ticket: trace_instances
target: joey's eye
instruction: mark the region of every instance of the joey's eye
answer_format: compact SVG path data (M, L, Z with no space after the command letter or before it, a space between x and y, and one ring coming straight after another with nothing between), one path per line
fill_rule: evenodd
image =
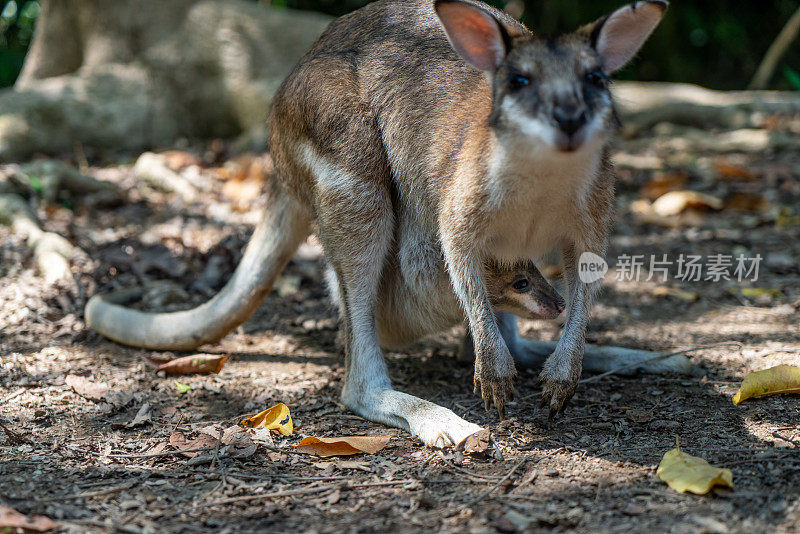
M596 69L584 75L587 82L597 86L603 86L608 79L604 72L600 69Z
M529 286L529 282L527 278L519 278L514 281L512 285L513 289L519 292L523 292L527 290Z
M526 76L518 74L514 74L509 77L508 82L509 85L512 90L516 90L526 86L530 84L530 79Z

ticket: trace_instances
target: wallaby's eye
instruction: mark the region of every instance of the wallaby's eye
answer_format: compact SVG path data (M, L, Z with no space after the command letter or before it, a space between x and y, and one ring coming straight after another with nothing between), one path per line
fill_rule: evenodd
M530 79L526 76L518 74L514 74L509 77L508 82L509 85L512 90L516 90L526 86L530 84Z
M586 81L594 85L599 86L604 86L608 78L605 74L601 69L596 69L591 71L585 75Z
M527 290L530 284L527 278L521 277L514 281L512 285L513 289L519 292L523 292Z

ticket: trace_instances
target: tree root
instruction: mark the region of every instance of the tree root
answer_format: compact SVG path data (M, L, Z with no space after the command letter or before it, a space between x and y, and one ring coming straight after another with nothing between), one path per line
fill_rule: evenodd
M660 123L669 123L703 129L716 128L729 129L762 128L765 115L776 114L800 114L800 95L787 92L753 91L730 92L709 90L695 85L664 83L640 83L628 82L616 84L613 90L623 119L625 136L632 137Z
M192 202L197 199L198 191L188 179L169 168L163 155L155 154L151 152L144 152L137 160L133 170L136 176L158 190L178 194L185 202Z
M762 129L744 128L717 133L713 133L697 128L672 125L663 125L659 128L658 135L645 138L629 140L625 145L627 150L634 153L652 150L674 153L703 153L722 154L735 152L742 153L758 154L771 151L795 151L800 141L800 137L786 132Z
M42 230L35 215L26 202L21 196L13 194L0 194L0 223L11 227L14 232L26 238L27 245L33 252L35 261L39 271L47 283L54 283L58 281L71 279L70 259L78 253L84 253L60 235Z
M61 161L55 160L40 160L21 165L8 166L5 173L0 172L0 194L17 194L25 197L37 195L47 204L57 203L59 199L66 197L78 203L86 205L107 205L119 203L124 199L124 194L115 184L99 180L87 175L83 174L73 167Z

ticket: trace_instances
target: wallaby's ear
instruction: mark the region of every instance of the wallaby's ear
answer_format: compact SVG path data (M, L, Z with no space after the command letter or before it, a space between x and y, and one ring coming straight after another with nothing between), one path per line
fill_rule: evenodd
M467 61L481 70L494 72L498 67L506 55L510 39L504 27L490 14L477 6L457 0L436 0L435 9L453 48Z
M602 59L604 70L609 73L616 71L627 63L637 52L660 21L669 4L666 0L646 0L632 3L621 8L607 15L588 27L592 44Z

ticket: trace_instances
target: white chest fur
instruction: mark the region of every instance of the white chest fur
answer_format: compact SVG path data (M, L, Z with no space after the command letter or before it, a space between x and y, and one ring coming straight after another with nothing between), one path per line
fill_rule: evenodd
M575 152L559 152L541 142L536 144L526 143L498 143L494 151L486 184L490 204L494 213L486 241L487 252L497 259L511 261L522 258L536 258L545 254L574 233L586 204L587 194L597 175L602 147L601 143L590 143Z

